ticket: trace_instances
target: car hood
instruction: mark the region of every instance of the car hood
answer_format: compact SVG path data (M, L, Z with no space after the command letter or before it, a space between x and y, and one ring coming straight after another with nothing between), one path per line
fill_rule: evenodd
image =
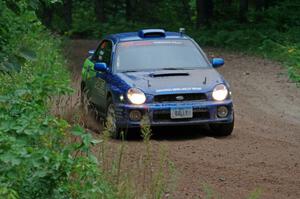
M211 68L206 69L186 70L169 70L144 72L137 72L117 73L118 77L128 84L131 87L136 87L142 90L146 93L150 94L169 93L176 93L199 92L207 92L212 90L215 85L223 82L223 78L216 70Z

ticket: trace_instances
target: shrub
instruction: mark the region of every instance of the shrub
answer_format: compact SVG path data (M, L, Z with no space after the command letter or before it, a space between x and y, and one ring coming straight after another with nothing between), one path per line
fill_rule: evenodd
M20 73L0 76L0 80L2 84L0 92L0 185L0 196L5 197L18 198L17 196L24 198L80 198L87 195L89 199L96 194L113 198L112 189L108 183L101 179L101 174L98 169L96 158L89 153L89 145L94 142L91 135L86 133L80 128L73 129L66 121L56 118L49 113L49 101L52 96L61 95L71 92L69 85L69 75L64 66L65 62L63 57L59 49L59 43L48 34L41 32L37 33L35 32L24 36L19 42L27 46L36 52L38 58L34 61L28 61L24 64ZM79 136L79 142L72 142L74 136Z
M1 42L0 63L0 80L1 84L0 91L0 198L116 198L113 190L113 186L106 182L102 176L95 157L90 152L90 145L97 143L92 136L79 127L72 127L65 121L50 115L51 96L63 95L71 92L69 74L65 67L66 63L60 49L60 41L49 34L43 27L25 0L14 4L13 10L7 6L7 2L0 1L1 14L0 23Z
M231 20L218 22L219 21L214 22L210 28L203 28L198 31L194 31L192 34L201 45L206 45L220 47L236 51L242 51L276 60L282 62L288 69L289 78L300 84L300 68L299 64L300 46L300 39L298 35L300 34L300 23L299 25L300 17L296 13L298 12L298 8L295 4L296 0L291 0L280 3L276 6L264 11L264 17L261 22L255 21L257 12L250 12L249 17L249 23L241 24L235 20ZM288 15L284 14L286 13L291 13Z

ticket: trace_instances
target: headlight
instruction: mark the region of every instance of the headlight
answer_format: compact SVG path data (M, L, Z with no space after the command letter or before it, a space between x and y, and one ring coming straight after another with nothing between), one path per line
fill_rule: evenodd
M127 96L131 103L134 104L139 105L145 103L146 99L146 97L144 93L140 90L136 88L130 88L127 93Z
M224 84L220 84L216 86L213 91L212 95L213 99L217 101L221 101L226 99L228 95L228 90Z

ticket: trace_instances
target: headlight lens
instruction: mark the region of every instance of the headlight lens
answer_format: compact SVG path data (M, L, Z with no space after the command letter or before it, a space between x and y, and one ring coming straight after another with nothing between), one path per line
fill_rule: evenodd
M224 84L220 84L216 86L213 91L212 95L213 99L217 101L221 101L226 99L228 95L228 90Z
M128 90L127 95L128 98L132 104L140 105L141 104L145 103L146 99L146 97L144 93L140 90L136 88L132 88Z

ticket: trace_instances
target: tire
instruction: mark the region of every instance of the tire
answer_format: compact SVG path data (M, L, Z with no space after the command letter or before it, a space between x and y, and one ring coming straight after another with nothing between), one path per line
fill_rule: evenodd
M221 123L211 124L209 125L211 130L212 130L214 135L221 136L228 136L232 134L234 127L234 115L233 117L233 121L230 123Z
M120 137L120 128L117 126L116 121L115 110L115 106L111 98L110 97L107 101L106 113L105 122L105 128L109 131L111 138L115 139L119 139Z

